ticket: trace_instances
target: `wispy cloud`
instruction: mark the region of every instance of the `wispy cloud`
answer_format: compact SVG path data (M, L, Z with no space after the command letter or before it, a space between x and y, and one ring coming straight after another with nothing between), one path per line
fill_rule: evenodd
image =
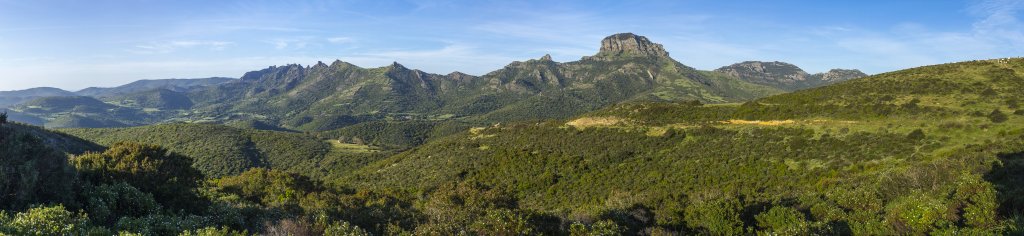
M932 30L925 26L911 23L898 24L890 31L855 30L843 33L843 36L833 39L837 46L847 50L848 54L860 59L849 63L871 67L878 72L916 66L947 62L998 57L1018 56L1024 53L1024 25L1017 16L1020 11L1024 9L1024 2L1013 0L989 0L987 1L977 1L967 7L967 11L976 18L969 29L961 31L950 31Z
M181 49L202 48L217 51L224 50L225 48L234 44L233 42L219 41L184 40L177 41L171 41L151 43L142 45L137 45L127 51L142 54L162 54L171 53Z
M326 40L331 43L351 43L355 41L353 38L347 37L330 37L332 38L327 38Z
M983 18L973 24L974 32L976 35L990 38L996 40L1004 40L1014 45L1019 46L1024 45L1024 25L1018 17L1018 13L1024 10L1024 2L1017 0L989 0L979 2L967 9L973 14Z
M309 44L308 39L302 38L291 38L289 39L274 39L265 41L273 45L275 49L279 50L290 49L302 49L306 48Z

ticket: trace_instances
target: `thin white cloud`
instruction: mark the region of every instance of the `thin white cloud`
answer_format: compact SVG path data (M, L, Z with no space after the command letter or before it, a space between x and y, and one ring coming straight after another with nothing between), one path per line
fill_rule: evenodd
M332 38L327 38L326 40L331 43L351 43L355 41L354 39L347 37L330 37Z
M137 45L127 51L140 54L162 54L171 53L182 49L199 48L204 48L210 50L218 51L223 50L227 47L234 44L233 42L219 41L184 40L177 41L173 41L159 42L140 45Z
M274 49L281 50L293 50L304 49L313 44L311 41L313 41L313 37L305 36L300 37L277 38L264 41L272 45L273 45Z

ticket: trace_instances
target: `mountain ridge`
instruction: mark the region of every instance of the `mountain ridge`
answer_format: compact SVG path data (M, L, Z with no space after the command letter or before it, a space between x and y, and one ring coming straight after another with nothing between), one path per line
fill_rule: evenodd
M740 78L749 82L781 88L788 91L792 91L820 86L843 81L867 76L867 74L855 69L830 69L830 71L811 74L792 64L784 62L776 61L767 62L763 61L746 61L726 66L721 67L713 71L724 73Z
M663 46L643 36L621 32L604 38L598 51L577 61L555 62L548 53L539 58L512 62L497 70L478 76L457 72L442 75L409 68L397 62L382 67L364 68L337 59L330 64L320 61L311 65L289 64L247 72L236 80L213 78L190 89L161 87L160 83L180 82L180 80L140 81L119 87L100 96L104 102L120 107L117 115L93 113L62 114L71 111L63 110L33 114L47 120L63 117L61 124L76 124L75 119L107 120L116 122L83 122L90 124L113 124L138 125L182 121L224 123L240 119L278 126L283 129L314 131L331 130L363 122L378 120L446 120L457 119L472 123L483 123L530 119L567 118L619 102L637 100L670 101L697 100L706 103L739 102L787 91L772 85L754 83L741 77L713 71L701 71L672 59ZM128 90L135 87L158 88L142 91ZM16 109L21 115L26 109ZM110 108L90 109L96 111Z

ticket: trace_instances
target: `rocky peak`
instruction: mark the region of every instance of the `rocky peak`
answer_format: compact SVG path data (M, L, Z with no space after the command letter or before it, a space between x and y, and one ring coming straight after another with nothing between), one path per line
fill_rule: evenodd
M389 66L395 69L405 69L407 68L397 62L397 61L394 62Z
M353 67L356 66L350 63L339 60L336 60L329 66L333 68Z
M668 55L661 44L651 42L648 38L630 33L621 33L609 36L603 39L601 43L601 47L598 55L604 55L617 56L622 55L645 56L652 56L667 57Z
M789 91L816 87L830 84L841 81L868 76L858 70L833 69L824 73L809 74L800 68L792 64L788 63L775 61L771 62L753 61L746 61L716 69L715 71L736 77L745 81L759 84L771 86Z
M806 80L809 75L804 70L792 64L775 61L771 62L751 61L746 61L717 69L715 71L746 79L753 82L778 82L789 83Z
M325 68L329 66L325 63L321 61L319 61L312 67L317 68Z
M550 54L545 54L544 56L539 59L542 61L552 61L552 58Z
M850 70L851 69L833 69L824 73L820 73L821 80L826 81L841 81L863 77L869 76L868 75L858 70L854 69Z

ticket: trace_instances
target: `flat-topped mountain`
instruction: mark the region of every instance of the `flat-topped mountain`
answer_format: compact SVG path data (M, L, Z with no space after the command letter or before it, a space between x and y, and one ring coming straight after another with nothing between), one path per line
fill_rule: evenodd
M666 52L661 44L651 42L648 38L630 33L620 33L604 38L601 42L601 47L598 55L611 56L621 56L625 55L642 56L652 56L667 57L670 55Z
M714 71L737 77L749 82L781 88L788 91L792 91L820 86L851 79L868 76L858 70L834 69L824 73L809 74L800 68L792 64L777 61L773 62L747 61L723 67Z

